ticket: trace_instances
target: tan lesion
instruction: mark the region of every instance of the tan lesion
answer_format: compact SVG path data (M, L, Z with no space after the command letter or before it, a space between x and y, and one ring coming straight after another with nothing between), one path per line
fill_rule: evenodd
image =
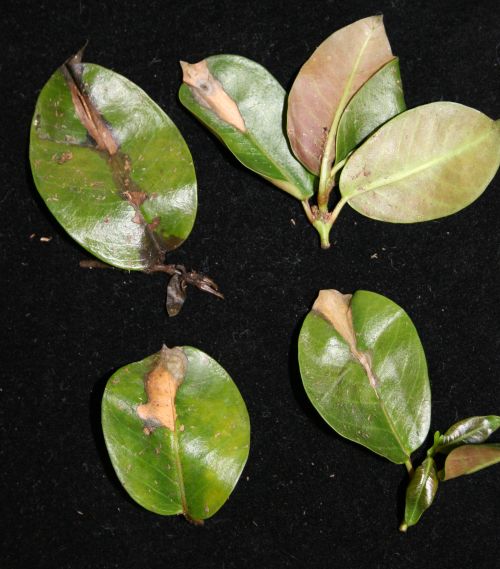
M330 289L325 290L321 290L314 304L312 309L329 323L345 341L355 359L361 364L365 371L371 386L378 397L378 380L374 372L370 354L362 351L358 349L356 335L353 324L351 303L352 299L352 294L343 294L336 290Z
M63 74L71 94L72 100L76 114L84 127L95 142L98 149L105 151L111 156L115 155L119 151L119 146L112 133L102 116L95 106L88 93L82 79L82 65L83 49L65 62L61 68Z
M176 347L171 349L164 345L152 370L147 375L145 381L145 389L148 402L137 407L137 414L144 423L144 432L148 434L157 427L165 427L174 432L177 416L175 401L177 390L184 380L188 364L187 358L181 348Z
M220 119L236 128L242 132L246 132L246 126L243 118L235 101L227 94L219 81L210 73L206 60L203 60L197 63L192 64L182 61L180 63L183 73L183 82L187 84L198 103L214 112Z

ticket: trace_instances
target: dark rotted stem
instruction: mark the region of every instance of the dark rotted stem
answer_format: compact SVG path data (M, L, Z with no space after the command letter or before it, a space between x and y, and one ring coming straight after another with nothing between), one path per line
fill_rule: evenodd
M150 273L156 273L160 272L172 275L177 275L187 284L194 286L203 291L211 294L223 300L224 296L220 291L218 285L209 277L196 271L187 271L183 265L169 264L156 264L143 272ZM80 261L80 267L91 269L115 269L115 267L94 259L87 259Z
M187 271L183 265L167 264L168 265L156 264L146 271L147 273L163 272L172 275L177 274L186 283L194 286L219 298L223 299L224 297L220 291L218 285L209 277L201 273L194 271Z

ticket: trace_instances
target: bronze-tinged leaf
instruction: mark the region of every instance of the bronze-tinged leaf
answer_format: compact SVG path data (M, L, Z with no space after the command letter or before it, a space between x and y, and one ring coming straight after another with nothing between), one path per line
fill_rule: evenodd
M385 30L381 16L373 16L358 21L334 33L320 45L301 69L291 89L288 102L287 131L295 156L312 172L318 175L328 133L332 128L335 132L342 113L351 98L374 73L393 58L391 48ZM335 158L335 146L334 141L328 152L329 163Z
M464 445L454 449L447 456L444 469L440 473L440 478L445 481L461 476L474 473L480 470L500 462L500 444L480 444L478 445Z
M412 223L432 220L450 215L466 207L479 197L493 178L500 164L500 124L477 110L454 102L440 101L414 108L400 114L385 124L350 156L340 176L339 186L343 201L347 201L356 211L370 218L393 223Z

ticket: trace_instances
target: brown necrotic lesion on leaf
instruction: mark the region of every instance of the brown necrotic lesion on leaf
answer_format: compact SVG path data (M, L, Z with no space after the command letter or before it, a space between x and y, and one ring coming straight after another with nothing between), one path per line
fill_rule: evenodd
M102 152L111 170L119 195L132 206L131 221L136 224L144 227L142 254L144 260L147 265L152 266L162 261L164 255L170 248L164 236L157 229L160 224L160 218L148 224L141 209L142 204L148 199L149 195L132 180L132 165L130 157L121 151L112 129L96 106L83 79L84 65L82 61L83 49L70 58L60 67L71 95L75 113L78 118L94 142L96 150Z
M168 346L163 346L155 365L145 378L145 389L148 403L137 406L137 414L144 423L144 430L146 434L159 427L165 427L174 432L177 416L175 402L176 393L186 374L188 363L187 358L181 348L176 347L169 350Z
M242 132L246 132L246 126L242 116L236 103L225 91L221 84L209 71L206 60L203 60L197 63L192 64L182 61L180 63L183 73L183 82L187 84L198 103L214 112L219 118Z
M313 306L313 311L317 313L336 329L336 330L349 346L351 352L356 351L356 340L352 318L351 304L352 294L343 294L336 290L329 289L327 290L321 290Z
M359 350L357 346L356 334L354 329L351 306L352 294L343 294L336 290L332 289L328 289L320 291L312 309L332 326L348 345L351 353L362 366L365 371L371 386L378 397L378 380L374 373L370 354Z
M72 100L77 116L94 141L98 149L108 152L111 157L118 152L119 146L115 140L111 131L101 115L89 97L82 79L82 73L83 67L82 60L84 48L70 58L62 65L61 70L65 79L71 94Z

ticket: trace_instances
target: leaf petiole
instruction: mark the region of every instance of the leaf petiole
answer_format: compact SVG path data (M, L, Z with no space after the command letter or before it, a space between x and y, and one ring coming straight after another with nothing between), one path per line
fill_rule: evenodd
M404 463L405 465L410 479L412 478L414 473L414 469L410 458L408 458Z

